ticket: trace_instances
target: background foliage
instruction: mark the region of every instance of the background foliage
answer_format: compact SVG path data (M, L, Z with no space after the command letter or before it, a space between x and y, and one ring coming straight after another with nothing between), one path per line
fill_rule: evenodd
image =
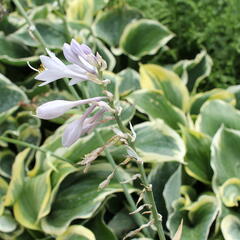
M131 120L137 135L135 146L144 161L149 180L152 184L157 207L163 218L164 229L171 239L183 218L183 240L193 239L198 240L235 240L239 238L240 219L238 202L240 198L239 152L240 136L240 89L238 85L239 70L238 66L239 52L239 1L206 1L178 0L125 1L83 0L66 1L64 14L55 1L27 0L21 1L29 17L33 21L48 47L62 59L61 49L64 42L69 42L72 37L81 42L86 43L101 54L108 63L108 68L103 77L112 80L108 90L115 95L123 109L120 117L127 126ZM107 239L111 240L120 239L130 231L138 227L133 217L129 215L129 208L119 183L114 178L106 188L98 190L98 186L113 170L107 161L105 154L101 155L85 175L77 163L88 153L100 146L94 133L83 137L68 149L61 146L61 133L68 122L82 114L80 109L72 110L62 117L49 121L41 121L33 116L36 107L44 102L55 99L74 100L76 96L67 88L63 79L49 85L38 88L38 82L34 79L35 73L26 65L27 60L35 67L39 68L39 55L43 53L40 44L32 37L32 33L24 18L17 11L14 4L9 1L1 5L0 40L0 134L0 238L5 239L27 240L36 239ZM124 145L119 144L109 149L116 162L121 163L128 154ZM114 121L100 125L98 129L105 142L114 135L111 127L116 125ZM137 172L136 164L132 162L121 169L124 179L128 179ZM138 181L130 182L127 187L137 201L141 188ZM97 86L91 83L82 84L88 91L88 97L98 96L101 92ZM83 97L81 86L76 86L76 92ZM150 239L157 239L152 228ZM144 234L140 233L133 239L142 239ZM10 137L13 141L7 141L5 137Z

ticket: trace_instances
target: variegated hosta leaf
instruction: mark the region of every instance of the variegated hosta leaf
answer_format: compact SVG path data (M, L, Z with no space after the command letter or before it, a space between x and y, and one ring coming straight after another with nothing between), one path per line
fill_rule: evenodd
M180 108L180 109L187 110L189 102L189 95L188 91L186 87L180 78L173 72L157 65L151 64L140 65L140 79L141 87L145 89L162 90L164 95L166 99L174 105Z
M51 163L46 171L37 175L31 176L25 176L25 166L24 162L28 155L29 151L28 148L22 152L18 154L13 166L12 178L8 190L5 201L5 205L9 206L13 205L14 215L17 221L22 225L28 228L36 230L40 230L39 220L43 217L49 213L51 204L60 184L66 176L76 170L73 166L66 162L60 161L59 160Z
M140 77L137 71L134 70L130 68L127 68L118 73L119 77L120 75L119 92L120 96L125 96L134 91L140 89Z
M25 170L24 162L25 162L27 158L30 151L30 149L25 149L24 151L19 153L16 157L14 163L12 167L12 175L11 179L6 196L4 204L6 205L4 206L12 206L15 202L16 200L19 196L22 190L24 184Z
M185 160L187 164L186 164L185 168L187 173L194 178L204 183L210 184L212 179L213 172L210 166L210 153L211 139L209 136L197 131L186 128L182 128L183 136L183 137L185 141L187 151L186 153Z
M183 60L174 65L173 69L182 79L187 86L190 91L194 91L195 92L199 84L204 78L208 77L211 71L212 65L213 63L211 58L204 49L202 52L197 55L196 55L195 59L191 60Z
M156 53L160 48L166 45L168 41L174 37L174 34L163 25L157 21L153 20L145 19L141 19L128 24L124 30L120 40L120 47L123 52L127 55L134 60L140 60L143 56L148 55L152 55Z
M134 92L128 97L128 101L129 100L136 106L137 110L146 114L151 118L149 119L160 119L164 120L164 122L174 129L179 129L181 124L182 125L186 125L186 119L183 112L179 109L171 104L165 97L163 92L159 90L142 89Z
M174 204L174 211L170 217L168 221L168 226L172 237L174 235L182 219L183 219L183 227L181 240L187 240L191 239L198 240L207 240L210 230L212 224L215 219L218 212L216 197L206 195L202 195L196 202L194 202L187 206L185 205L185 201L182 199L177 200Z
M136 229L138 227L135 222L131 215L129 215L129 210L125 208L122 208L121 210L115 213L114 217L110 220L108 224L109 228L113 230L117 237L117 239L122 239L124 236L125 238L126 233L130 232L132 229Z
M0 75L0 103L1 101L0 110L0 123L4 121L9 115L10 114L18 108L20 103L27 103L28 101L28 99L24 92L7 78L1 74ZM0 43L0 47L1 49L1 44ZM1 39L0 41L1 43Z
M182 162L186 151L185 146L182 140L179 135L175 131L165 124L162 120L158 119L151 122L145 122L134 126L134 130L136 131L137 136L135 144L138 152L144 161L156 162L173 161L177 161Z
M240 168L239 149L238 147L240 143L240 131L226 128L222 126L215 135L213 139L211 150L212 152L211 163L214 173L214 186L218 188L215 190L219 192L224 204L229 207L237 206L240 199Z
M166 208L168 212L168 217L173 211L173 205L174 201L180 198L180 189L182 182L182 166L180 165L177 169L171 176L166 183L164 187L163 193L164 201L165 199Z
M101 211L101 212L97 214L94 218L90 219L85 226L89 228L94 234L97 238L99 240L117 240L117 238L115 234L115 230L113 233L113 230L109 227L108 226L104 221L104 217L105 211ZM120 224L120 222L117 223Z
M216 99L222 100L233 105L235 105L236 101L234 94L224 89L215 89L205 92L194 95L191 99L191 103L190 112L192 114L199 114L201 108L203 104L207 101L214 100L218 100Z
M240 109L240 85L233 85L235 86L231 86L227 88L227 92L228 91L233 94L234 94L234 95L236 99L236 108L239 109Z
M5 179L0 177L0 216L1 216L4 210L4 201L8 188L8 183L4 180Z
M79 225L73 225L69 227L68 228L62 235L61 235L56 238L56 240L76 240L80 239L89 240L96 240L95 236L94 235L90 230L83 226Z
M68 6L66 10L67 18L69 21L74 20L80 20L88 24L91 24L94 12L94 0L70 0L72 1L68 1Z
M226 127L235 129L240 130L240 112L236 109L230 104L220 100L212 100L214 101L209 101L204 104L201 109L201 111L196 121L196 129L201 132L203 132L209 135L209 136L213 137L214 135L221 126L222 124Z
M0 215L0 232L7 233L9 233L15 231L17 227L17 223L13 216L12 215L9 211L5 211L4 213Z
M117 182L114 178L109 185L102 189L98 189L99 184L111 173L112 169L108 164L98 164L90 167L89 172L86 174L80 172L74 175L70 175L63 183L64 188L60 188L52 205L51 211L49 215L44 218L41 222L42 229L47 233L52 234L58 235L64 232L72 221L76 219L87 219L93 216L107 197L113 193L122 191L122 187ZM133 191L134 189L128 185L129 191ZM123 176L126 172L122 172Z
M61 23L57 23L51 22L41 19L42 20L38 20L34 23L37 29L43 38L48 48L62 48L63 44L68 41L65 34L63 34L64 30L64 25ZM29 26L25 25L17 31L10 35L11 39L12 39L27 46L35 47L39 46L39 42L37 40L33 39L31 35L29 33Z
M118 47L120 38L127 24L128 24L134 20L138 19L142 17L142 14L136 9L125 6L120 6L122 7L116 7L109 10L103 11L105 12L100 12L97 16L95 23L93 27L94 34L101 39L111 46L115 48Z
M10 178L11 174L11 171L13 163L15 158L15 154L11 151L8 149L4 150L3 149L0 153L0 175L6 178Z
M236 217L238 216L231 215L227 215L222 221L221 224L221 228L224 238L224 240L238 240L240 235L240 218Z
M35 230L40 230L39 220L46 215L45 207L49 201L51 196L51 184L50 180L52 169L39 175L26 180L23 185L19 195L16 201L13 206L14 214L15 217L18 222L25 227Z
M240 178L231 178L224 182L220 189L220 193L222 198L223 203L228 207L231 207L238 206L238 202L240 199Z
M153 168L148 176L149 182L152 186L152 188L156 205L159 213L161 213L163 225L164 228L166 223L168 214L166 206L170 201L170 198L172 199L172 198L177 192L178 191L174 192L175 188L175 187L179 186L180 189L180 185L175 183L175 184L174 188L172 185L171 190L171 197L165 202L164 199L163 192L165 188L166 184L176 171L178 168L179 164L175 162L164 162L166 163L161 163L157 165L157 166Z
M30 62L34 61L36 61L40 58L38 56L34 56L32 55L30 50L9 37L4 36L3 33L0 33L0 61L1 61L8 64L20 66L22 65L26 65L27 60L28 61Z
M95 12L96 12L102 9L108 4L109 0L94 0L94 4Z

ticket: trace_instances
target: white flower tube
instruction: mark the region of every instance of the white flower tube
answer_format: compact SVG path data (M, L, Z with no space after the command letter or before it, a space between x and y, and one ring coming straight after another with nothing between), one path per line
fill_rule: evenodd
M102 100L106 98L107 97L94 97L96 98L92 98L81 100L75 101L57 100L48 102L43 104L37 108L36 112L36 116L39 118L47 120L56 118L62 115L69 110L74 107L84 104L95 103Z

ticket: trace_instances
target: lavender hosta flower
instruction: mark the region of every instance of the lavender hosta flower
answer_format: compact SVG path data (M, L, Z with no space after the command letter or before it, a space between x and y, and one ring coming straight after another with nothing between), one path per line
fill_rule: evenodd
M90 133L96 126L100 124L104 113L108 111L106 107L101 107L100 110L91 117L88 117L94 110L97 106L96 104L91 106L86 110L86 112L79 118L81 119L77 119L72 122L65 128L64 133L62 139L62 143L64 147L68 147L72 145L74 143L83 135L87 133Z
M105 70L107 66L106 63L98 53L95 56L92 51L88 46L84 44L80 44L75 40L73 39L70 44L65 43L63 48L63 52L66 59L70 62L79 66L84 69L88 72L94 74L98 74L99 71Z
M99 76L100 72L106 68L106 63L98 53L95 56L92 51L87 45L78 43L74 40L72 40L70 45L65 43L63 48L63 52L65 57L71 64L67 65L62 62L54 53L47 49L48 56L41 55L40 59L44 69L43 71L37 71L40 73L34 78L44 82L38 86L43 86L56 80L67 77L67 78L71 78L70 85L73 85L79 82L88 81L86 80L92 81L98 84L104 83L101 81Z
M43 104L38 107L36 111L36 116L39 118L47 120L56 118L62 115L66 112L72 108L80 105L92 103L96 103L104 99L106 99L106 97L93 97L95 98L91 98L82 100L75 101L57 100L51 101Z

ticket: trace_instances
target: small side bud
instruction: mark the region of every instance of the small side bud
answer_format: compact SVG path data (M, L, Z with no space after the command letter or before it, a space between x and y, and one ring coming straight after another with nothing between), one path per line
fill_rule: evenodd
M139 207L134 211L129 213L129 215L132 215L140 212L141 211L146 207L150 208L153 207L149 204L144 204Z
M142 225L138 228L128 233L123 239L124 240L131 237L135 236L137 233L141 232L141 230L150 226L154 223L154 220L153 219L147 223Z
M125 184L131 182L137 179L137 178L141 178L141 174L136 174L134 175L129 179L122 182L120 183Z
M114 175L115 171L115 169L104 181L99 184L98 188L101 189L102 189L109 185L110 182Z

